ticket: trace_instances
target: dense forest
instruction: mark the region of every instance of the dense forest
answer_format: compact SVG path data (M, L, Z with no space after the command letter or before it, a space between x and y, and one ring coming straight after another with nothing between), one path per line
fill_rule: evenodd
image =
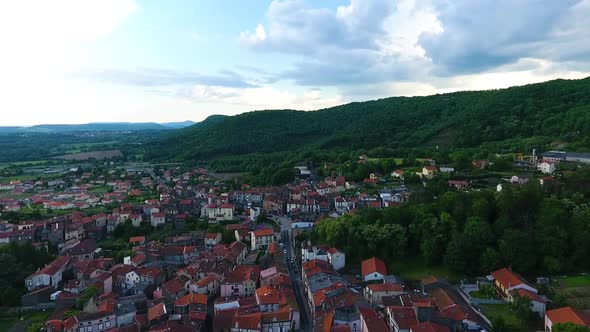
M321 221L311 236L316 241L338 247L347 253L347 260L358 262L374 255L383 258L395 270L396 263L419 259L427 265L443 264L461 276L484 275L502 266L511 266L514 270L527 275L538 273L555 274L574 271L587 271L590 267L590 207L587 202L590 195L590 169L586 168L570 174L564 180L565 185L548 186L542 187L536 182L523 186L507 186L500 192L486 190L469 192L428 189L413 196L411 202L402 206L387 208L382 211L372 209L359 211L355 214Z
M53 260L53 256L43 249L37 249L29 243L10 243L0 247L0 265L3 269L0 269L0 306L16 306L20 304L21 297L26 291L24 280L38 269L42 267Z
M292 177L292 165L305 161L338 162L354 159L361 154L384 158L398 158L431 157L437 155L448 155L459 150L468 152L471 156L483 158L500 153L522 152L529 153L534 147L539 152L557 147L571 151L590 151L590 77L582 80L558 80L499 90L462 92L422 97L397 97L365 102L361 102L310 112L287 110L256 111L229 117L213 116L194 126L164 134L149 143L143 156L147 160L206 162L215 170L221 172L248 172L254 184L277 184Z
M397 97L365 102L361 102L310 112L283 110L257 111L229 117L213 117L197 125L165 135L165 139L153 142L153 149L149 151L149 158L179 160L207 160L227 156L309 150L328 150L345 151L380 148L387 148L397 152L403 152L416 147L425 149L485 147L491 149L517 151L546 145L557 140L569 142L568 150L590 150L590 78L580 80L559 80L499 90L462 92L422 97Z

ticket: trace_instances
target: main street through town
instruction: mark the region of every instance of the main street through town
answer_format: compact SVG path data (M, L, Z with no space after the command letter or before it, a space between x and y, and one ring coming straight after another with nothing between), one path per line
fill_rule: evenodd
M284 247L282 248L286 249L286 259L290 277L291 278L294 290L300 310L301 331L312 331L313 325L311 321L311 315L309 310L308 303L304 295L304 286L301 277L301 271L300 266L297 261L297 257L294 244L291 240L292 235L291 230L291 218L284 216L280 217L270 217L281 226L281 237Z

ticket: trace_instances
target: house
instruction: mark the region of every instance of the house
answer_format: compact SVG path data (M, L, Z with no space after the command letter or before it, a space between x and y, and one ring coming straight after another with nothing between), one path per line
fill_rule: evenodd
M28 290L31 291L39 287L48 286L52 286L55 290L62 280L62 275L70 261L70 258L65 256L60 256L41 269L25 279L25 284Z
M555 172L556 168L556 163L555 161L547 160L537 164L537 169L543 173L544 174L552 174Z
M455 171L454 167L448 166L440 166L439 169L440 172L443 173L451 173L455 172Z
M395 169L397 170L394 170L391 174L392 177L397 178L403 179L404 173L404 171L400 169Z
M166 321L168 312L167 311L166 305L163 303L158 303L148 309L147 317L150 325L155 325Z
M537 289L529 285L522 277L517 274L506 268L503 268L496 271L492 272L488 279L493 280L496 287L501 296L511 303L514 300L513 295L511 292L515 290L522 289L532 293L537 294L538 293Z
M363 261L361 269L362 271L362 277L364 281L368 281L381 280L387 275L387 271L385 263L381 260L375 257L371 258Z
M250 232L251 244L251 250L257 250L266 249L268 245L274 241L274 233L272 229L266 228L268 229L262 229Z
M513 298L517 296L521 297L525 297L531 301L531 310L536 313L542 318L544 317L546 310L546 302L547 302L546 298L541 296L538 294L522 288L514 290L510 292Z
M375 310L367 308L359 307L359 309L361 320L362 331L371 332L375 332L388 331L388 328L385 322L379 315Z
M234 209L234 205L229 203L221 204L210 203L204 206L201 210L201 217L209 219L209 223L217 223L220 221L228 221L233 220L234 216L233 213Z
M145 236L134 236L129 238L129 243L135 245L143 245L145 242Z
M545 331L551 332L554 324L562 323L563 324L567 323L571 323L575 325L590 327L590 314L585 313L575 310L568 306L552 310L547 311L545 315Z
M143 220L142 215L138 214L130 214L128 220L131 220L133 226L135 227L139 227L142 221Z
M414 307L410 306L388 306L385 311L386 315L387 322L392 332L409 332L411 327L417 325L418 323Z
M191 321L205 321L206 317L207 309L207 296L202 294L188 294L174 301L175 313L181 315L188 316Z
M82 241L70 248L65 250L63 253L64 256L68 256L71 258L75 258L79 260L88 260L94 258L94 254L97 249L95 240L88 239Z
M418 175L427 179L431 179L435 177L433 176L436 176L438 172L438 170L436 166L424 166L421 173L418 173Z
M151 225L154 227L156 227L160 225L164 225L166 221L166 217L165 213L161 212L151 213Z
M221 242L222 238L222 234L220 233L208 233L206 234L205 243L206 247L210 249L212 248Z
M264 286L257 289L255 295L257 304L259 305L261 312L276 312L279 308L280 301L279 300L279 295L278 291L274 288L268 286Z
M258 266L248 265L240 265L234 270L224 275L220 288L221 297L228 297L232 296L245 297L254 295L260 274L260 269Z
M515 175L510 178L510 183L515 184L523 185L528 183L529 181L529 177L525 176L521 176Z
M181 279L185 277L180 277L182 278L177 278L171 279L167 281L162 284L162 293L165 298L172 302L183 296L187 294L187 290L186 283Z
M209 275L195 282L192 282L190 286L190 291L193 293L206 295L210 298L215 297L218 293L220 288L219 281L214 275Z
M449 328L445 326L430 322L424 322L415 325L410 328L410 332L451 332Z
M337 271L345 267L346 257L345 259L345 254L341 251L337 249L332 247L327 250L328 257L328 261L332 264L333 268Z
M374 308L383 304L382 298L385 296L396 296L400 295L404 293L404 289L402 284L382 283L376 283L367 285L364 290L364 296Z
M459 190L463 190L468 188L469 187L469 183L467 181L463 180L450 180L449 179L448 184L450 188L454 188Z

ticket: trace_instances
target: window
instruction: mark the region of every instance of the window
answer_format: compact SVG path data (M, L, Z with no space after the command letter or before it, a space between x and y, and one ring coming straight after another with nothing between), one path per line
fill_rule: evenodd
M108 320L105 324L106 329L107 328L110 328L111 326L111 322L109 321Z
M103 328L104 327L102 323L100 323L98 327L99 330L102 330Z

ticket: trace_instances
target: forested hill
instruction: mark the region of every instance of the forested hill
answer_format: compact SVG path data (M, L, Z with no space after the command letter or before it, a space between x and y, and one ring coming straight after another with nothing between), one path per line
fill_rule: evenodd
M431 148L437 146L449 149L475 147L486 145L501 149L525 143L546 144L556 140L569 142L568 150L586 150L590 148L590 78L580 80L558 80L499 90L461 92L421 97L395 97L372 101L352 103L332 108L309 112L289 110L256 111L228 117L214 116L197 125L166 135L164 139L153 144L155 148L147 154L155 159L201 160L233 155L316 149L360 150L381 147L396 149L414 147Z

